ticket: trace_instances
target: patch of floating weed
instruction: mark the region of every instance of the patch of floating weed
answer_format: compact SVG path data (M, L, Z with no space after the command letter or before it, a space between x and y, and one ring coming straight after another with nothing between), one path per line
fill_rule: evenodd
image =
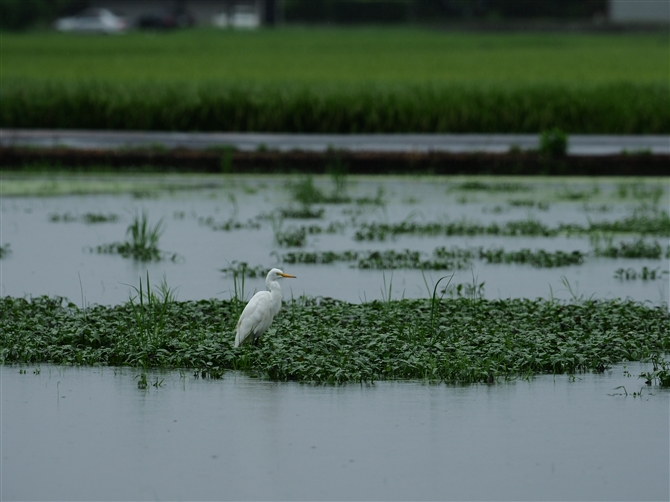
M334 191L331 195L327 195L315 185L312 176L306 176L296 181L289 183L287 186L295 201L303 205L319 204L342 204L351 202L351 198L341 191L346 184L336 183Z
M304 205L299 208L280 208L276 210L282 218L289 219L322 219L325 212L325 208L312 209L309 205Z
M457 190L460 191L473 191L496 192L508 192L529 191L533 190L533 186L525 184L510 182L503 182L491 183L479 181L466 181L459 184L455 185L449 187L449 191Z
M646 266L643 266L641 270L637 270L633 268L620 268L615 271L614 278L621 280L643 280L643 281L660 279L669 273L668 271L661 271L659 267L653 269Z
M575 223L566 224L562 223L555 227L551 227L535 219L518 220L501 223L494 222L485 224L463 220L451 222L417 222L406 220L397 223L365 222L361 224L354 234L354 239L358 241L375 240L381 241L403 235L443 236L464 235L533 236L553 237L561 234L570 235L586 235L594 233L628 233L646 235L670 236L670 219L668 212L656 210L649 212L637 211L632 215L621 220L609 221L589 222L587 226Z
M663 250L661 245L658 241L648 242L641 238L631 242L620 242L614 245L612 236L601 236L597 234L590 238L594 256L613 258L631 258L660 259L663 255ZM665 257L670 257L670 247L666 247Z
M354 202L359 205L369 205L384 206L388 203L385 198L385 192L383 186L379 185L377 189L376 195L373 197L360 197L355 199Z
M127 228L126 234L130 239L122 242L100 245L93 249L98 253L105 254L119 254L126 258L131 258L142 261L159 261L166 258L176 262L179 256L175 253L167 253L163 252L158 248L158 244L160 237L164 231L164 224L161 218L154 226L150 226L148 222L148 216L144 211L140 215L135 215L133 221Z
M257 221L250 219L246 222L241 222L232 218L224 221L216 221L216 219L210 216L206 217L198 217L198 223L203 226L206 226L215 231L230 231L244 229L261 229L261 224Z
M500 248L496 248L485 250L480 247L479 254L479 258L484 260L488 263L504 263L529 264L535 267L544 268L560 267L574 265L579 265L583 263L585 255L581 252L576 250L571 252L557 251L550 252L543 250L539 250L533 251L529 249L525 249L510 252Z
M565 187L560 191L556 195L557 199L561 200L572 201L584 201L592 198L600 193L600 191L597 184L590 189L582 190L576 190Z
M609 212L612 210L612 206L606 204L596 205L590 205L586 203L584 203L582 207L582 209L586 212L598 212L602 213Z
M51 213L49 216L49 221L54 222L66 222L66 223L79 221L87 224L108 223L117 222L119 218L117 214L111 213L107 214L101 213L96 213L88 212L77 216L68 212L63 213Z
M537 201L525 199L512 199L507 202L509 206L516 207L521 207L536 208L543 211L548 211L550 207L549 203L542 201Z
M230 275L242 281L246 278L251 278L264 277L268 272L267 268L260 265L252 267L245 262L234 261L227 267L225 267L219 270L226 275Z
M240 370L271 379L326 383L371 382L378 380L409 379L466 383L497 381L543 373L601 372L619 362L649 360L653 355L670 351L670 316L666 306L658 307L622 300L587 300L569 303L538 299L491 300L472 298L373 301L359 305L322 298L304 298L291 301L258 346L233 349L237 305L235 301L211 300L179 302L158 294L150 302L143 287L142 294L121 306L88 306L84 312L60 298L0 298L0 362L28 364L109 365L148 368L190 368L209 376L220 376L225 370Z
M11 252L11 247L9 243L8 243L1 246L0 247L0 259L4 258L10 255L12 251Z
M617 185L617 194L619 198L624 199L628 198L629 196L636 200L655 205L658 204L664 193L664 186L656 185L649 186L641 183L621 183Z
M468 268L472 265L472 260L479 259L491 263L506 263L529 264L536 267L555 267L582 264L584 259L584 254L579 251L568 252L558 251L549 252L542 250L532 251L528 249L517 251L507 252L501 248L485 249L481 247L471 248L453 248L438 247L433 251L432 256L426 257L424 253L407 249L402 251L389 250L379 251L355 251L351 250L340 252L291 252L283 254L280 258L284 263L293 264L297 263L306 264L329 264L337 262L349 262L353 267L363 269L395 269L452 270Z

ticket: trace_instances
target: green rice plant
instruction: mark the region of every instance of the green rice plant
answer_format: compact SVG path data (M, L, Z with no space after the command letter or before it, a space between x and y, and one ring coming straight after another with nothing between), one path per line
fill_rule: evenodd
M12 252L11 247L9 243L3 244L5 245L0 246L0 259L8 257L11 253Z
M353 83L337 86L332 85L314 86L297 83L259 83L247 85L241 83L167 82L153 84L104 81L75 82L3 79L3 105L0 109L0 126L7 128L81 128L139 130L253 131L309 133L492 133L496 132L537 133L555 124L569 133L650 134L666 134L670 129L670 119L661 111L667 109L669 99L662 83L645 84L619 83L574 85L549 83L508 85L445 83ZM222 169L227 172L229 164L223 156Z

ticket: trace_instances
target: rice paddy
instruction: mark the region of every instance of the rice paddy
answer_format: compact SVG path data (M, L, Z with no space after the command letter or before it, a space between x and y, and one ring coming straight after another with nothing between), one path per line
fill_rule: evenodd
M84 128L193 131L200 130L355 133L365 132L544 132L542 151L555 158L565 151L565 133L633 133L664 134L669 132L667 80L668 68L667 40L659 34L467 34L414 29L328 29L289 28L255 33L224 33L207 29L149 37L135 32L122 37L91 38L83 45L79 37L50 33L3 34L3 88L0 127ZM174 67L189 78L175 77Z
M203 378L218 378L235 369L267 379L327 383L366 382L400 379L421 379L454 383L494 383L546 373L600 372L625 361L662 361L670 343L667 295L670 220L665 205L670 195L665 179L636 180L633 190L621 180L576 180L547 178L361 178L333 171L330 175L256 178L221 175L204 182L184 178L187 189L171 191L161 176L146 182L142 199L133 195L137 188L105 196L15 196L3 198L3 215L13 253L3 255L6 293L0 307L0 357L4 363L130 366L144 368L189 368ZM299 276L284 293L284 308L257 347L233 350L233 330L244 303L272 265ZM40 264L48 262L18 228L44 228L36 233L58 232L59 240L50 250L63 264L74 259L94 264L91 271L70 264L46 271ZM3 189L14 190L12 176L3 175ZM62 175L52 189L59 195L67 177ZM126 240L105 244L125 231ZM94 192L99 189L100 177L94 177ZM605 208L595 214L588 206Z

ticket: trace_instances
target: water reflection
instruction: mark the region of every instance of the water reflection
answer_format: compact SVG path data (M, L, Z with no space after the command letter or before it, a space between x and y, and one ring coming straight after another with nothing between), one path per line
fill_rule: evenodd
M161 386L138 390L134 369L41 367L38 375L31 366L23 375L15 365L0 367L2 390L2 498L6 500L215 500L667 500L669 495L669 392L645 387L642 397L616 395L615 387L625 385L630 393L638 390L643 381L626 377L621 366L601 375L543 376L529 382L461 387L410 382L382 382L374 385L330 387L268 382L232 373L217 381L205 381L175 372L148 375L149 384L164 380ZM634 376L644 369L636 363L627 367Z

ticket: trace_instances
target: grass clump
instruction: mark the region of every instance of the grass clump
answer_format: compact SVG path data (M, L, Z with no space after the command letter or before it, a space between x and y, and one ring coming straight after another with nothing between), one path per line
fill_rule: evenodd
M544 155L556 158L566 156L568 149L568 141L567 134L562 130L558 128L552 128L541 133L540 139L539 152Z
M131 258L141 261L159 261L167 257L173 261L179 259L176 253L171 254L162 252L158 246L160 237L164 231L165 227L162 218L153 226L149 226L148 216L144 211L140 215L135 215L134 219L127 229L126 235L130 238L123 242L117 242L109 244L100 245L94 248L96 252L106 254L119 254L125 258Z
M5 363L43 363L93 365L126 365L147 368L192 368L211 376L220 376L225 370L241 370L270 379L328 383L363 382L398 379L420 379L460 383L491 382L543 373L601 372L617 362L646 361L670 349L670 318L666 306L656 308L628 301L610 300L567 303L544 300L486 300L479 298L440 299L437 295L425 300L393 300L353 304L327 299L302 298L288 303L258 347L233 348L237 308L236 301L209 300L177 302L167 293L148 300L145 290L123 305L79 308L61 298L37 297L31 299L7 297L0 298L0 362Z

